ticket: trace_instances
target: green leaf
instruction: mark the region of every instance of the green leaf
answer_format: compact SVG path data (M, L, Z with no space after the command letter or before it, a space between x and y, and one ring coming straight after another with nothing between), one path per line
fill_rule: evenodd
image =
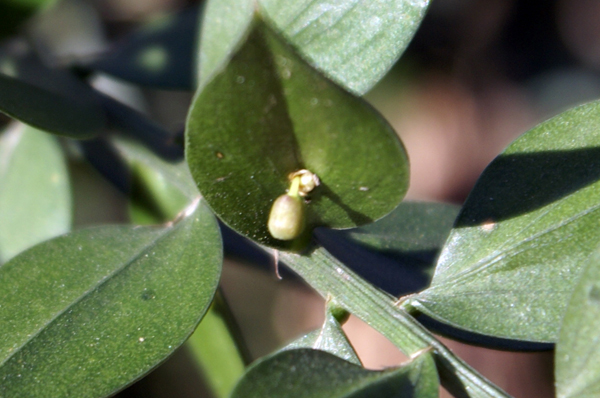
M98 101L98 93L78 77L64 69L49 69L34 52L22 42L17 45L0 47L0 85L2 89L0 97L0 111L24 122L49 132L76 138L88 138L101 132L105 126L105 114Z
M69 178L63 154L61 149L55 138L43 132L15 122L0 137L0 263L5 262L20 252L38 243L69 231L71 224L71 196Z
M418 295L414 304L423 312L443 322L479 333L500 337L533 341L552 342L556 340L561 319L585 259L596 247L600 238L600 182L600 102L593 102L567 111L537 126L510 145L484 172L464 205L453 230L440 256L431 287Z
M324 351L350 362L360 366L361 362L351 344L348 340L340 324L333 314L328 310L325 315L325 319L321 328L308 333L284 347L282 351L294 349L307 348Z
M119 43L108 53L85 67L107 73L121 79L142 85L167 89L179 89L192 90L194 86L194 63L196 30L199 20L199 7L194 7L177 14L164 16L147 24L127 37Z
M425 13L429 0L339 0L332 2L328 0L304 0L291 3L284 0L258 0L264 12L309 62L335 81L357 94L363 94L382 78L405 49L415 33Z
M578 282L565 313L556 347L555 358L556 363L555 367L557 398L594 398L600 396L600 347L598 343L600 336L600 254L595 252L586 263L586 268Z
M357 228L339 232L355 243L371 249L385 252L412 253L422 253L439 250L447 238L458 213L460 207L450 204L427 202L403 202L393 211L385 217L373 223Z
M37 86L16 78L0 73L0 112L30 125L51 133L77 138L88 138L100 132L104 126L104 117L101 108L95 103L90 95L85 97L67 96L61 93ZM51 73L46 77L51 78Z
M0 396L8 398L15 397L67 396L76 391L78 397L102 397L112 394L148 372L186 340L207 310L219 279L222 256L220 236L215 219L206 207L200 203L193 212L174 224L163 228L118 226L99 227L75 232L38 245L18 256L0 268L0 365Z
M438 397L438 380L434 362L429 354L421 355L402 367L389 369L382 371L371 371L322 351L306 349L284 351L256 362L237 385L232 395L233 398L273 397L300 398L322 397L335 398L362 398L372 397L385 398L400 397L407 398Z
M212 0L208 2L201 39L200 73L201 83L207 81L231 53L242 37L245 29L250 24L254 8L267 19L271 21L293 46L314 66L346 89L357 94L363 94L382 78L405 49L416 31L426 11L428 0L407 1L403 0L338 0L334 1L316 0L305 0L292 2L281 0L255 0L233 1Z
M227 67L199 92L195 99L188 117L186 136L186 156L192 174L201 192L213 210L224 222L243 235L268 246L288 249L295 244L271 238L266 227L272 203L290 187L289 174L301 169L307 169L318 175L322 183L310 195L311 202L306 205L306 221L305 238L315 226L322 225L334 228L347 228L368 223L387 214L400 202L406 191L408 182L408 161L401 143L392 129L375 111L358 98L352 96L324 78L305 63L261 22L257 20L243 47L231 60Z
M142 143L160 157L167 160L175 162L183 159L183 143L178 141L183 141L182 133L181 135L171 133L155 122L151 120L146 116L132 108L116 100L109 96L96 92L98 100L105 112L107 123L110 128L117 131L123 136L133 139Z
M202 17L200 33L197 77L199 90L218 73L227 63L245 37L252 22L255 11L254 0L207 0Z
M342 230L316 229L315 234L322 245L346 265L379 288L396 296L404 295L418 291L428 286L432 278L436 259L450 231L459 210L458 206L448 204L427 202L403 202L385 217L373 223L354 229Z

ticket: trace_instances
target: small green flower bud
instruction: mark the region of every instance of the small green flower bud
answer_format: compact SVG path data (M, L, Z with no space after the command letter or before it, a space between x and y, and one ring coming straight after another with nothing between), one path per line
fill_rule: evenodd
M284 194L277 198L274 202L271 209L268 222L268 227L269 231L274 238L281 240L290 240L294 239L300 235L304 229L305 225L305 204L302 198L297 195Z

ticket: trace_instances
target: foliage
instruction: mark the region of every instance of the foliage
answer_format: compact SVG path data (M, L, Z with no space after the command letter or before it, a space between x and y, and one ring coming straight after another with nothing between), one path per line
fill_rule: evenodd
M593 102L565 111L522 135L487 167L461 209L446 204L401 202L409 185L409 162L402 143L390 126L361 96L383 77L404 50L425 14L427 0L364 0L209 0L204 6L152 23L96 59L76 59L52 68L30 52L0 51L0 112L12 119L0 135L0 397L64 397L75 389L81 397L109 397L149 372L184 343L209 311L190 341L192 352L215 396L358 397L436 397L439 384L458 397L508 397L450 351L415 318L422 314L472 336L472 343L485 344L485 338L502 338L513 349L529 343L555 343L558 397L597 397L600 368L598 341L600 160L600 102ZM251 365L242 376L249 359L218 286L223 259L223 245L247 256L278 250L278 258L328 301L323 326ZM84 158L128 195L131 225L108 225L70 231L73 206L67 164ZM167 131L146 116L96 90L89 78L100 71L145 86L197 91L189 108L184 137ZM371 325L411 359L403 365L383 371L364 370L341 326L349 312ZM294 173L304 169L320 177L313 189L294 191L300 198L303 233L289 242L272 237L267 228L272 203L289 189ZM14 0L0 7L3 39L15 34L23 19L53 2Z

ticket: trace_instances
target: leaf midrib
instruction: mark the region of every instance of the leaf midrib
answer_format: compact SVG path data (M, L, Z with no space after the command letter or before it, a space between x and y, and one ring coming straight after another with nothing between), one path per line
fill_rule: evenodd
M159 235L141 250L127 261L105 277L92 287L83 292L77 299L67 306L61 311L59 311L38 329L35 333L31 335L19 346L8 355L4 360L0 361L0 368L8 362L18 353L34 340L38 336L64 314L73 308L87 298L95 291L119 274L125 270L144 254L148 252L149 248L153 247L172 233L181 228L180 225L184 224L185 220L181 220L183 221L176 224L171 227L167 227L164 232Z
M454 284L463 280L474 274L478 273L492 265L508 257L513 257L523 252L533 248L528 248L512 254L507 254L508 250L513 250L522 245L533 241L545 235L574 222L585 216L594 212L600 209L600 202L587 208L567 219L559 223L552 227L517 242L513 246L509 246L508 242L495 251L490 255L479 260L471 267L454 275L440 283L432 284L431 290L450 284ZM560 203L556 203L548 207L550 208L537 217L526 226L514 235L512 241L514 242L518 236L536 222L550 213Z

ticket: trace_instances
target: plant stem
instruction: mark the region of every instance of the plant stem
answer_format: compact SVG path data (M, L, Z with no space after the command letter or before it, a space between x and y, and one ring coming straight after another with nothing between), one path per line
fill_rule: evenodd
M285 252L280 253L280 259L324 297L333 296L337 303L381 333L400 349L405 354L410 357L427 348L433 348L440 378L443 386L456 397L507 398L511 397L456 356L401 307L397 306L397 299L377 289L348 269L323 248L317 248L307 255L301 255Z
M205 380L212 391L215 397L222 398L228 397L250 361L250 356L246 348L220 288L216 294L213 304L196 330L189 339L187 344L190 349L196 363L202 372Z

